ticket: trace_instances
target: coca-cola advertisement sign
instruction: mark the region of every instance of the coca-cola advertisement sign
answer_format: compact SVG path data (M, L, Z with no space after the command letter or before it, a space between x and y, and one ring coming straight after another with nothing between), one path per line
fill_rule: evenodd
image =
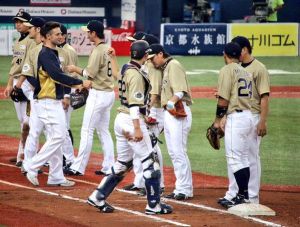
M126 37L131 36L134 34L134 29L127 29L113 28L111 29L112 33L111 42L112 47L116 50L116 54L119 56L129 56L130 54L130 43L127 39Z

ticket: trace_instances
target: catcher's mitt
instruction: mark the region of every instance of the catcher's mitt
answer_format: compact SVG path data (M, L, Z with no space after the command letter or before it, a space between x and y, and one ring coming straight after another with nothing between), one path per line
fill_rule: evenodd
M172 115L179 118L186 117L187 115L185 111L184 106L181 100L180 100L175 104L175 108L173 109L168 109L168 112Z
M15 102L23 102L28 101L28 100L24 93L23 94L23 90L21 88L17 88L15 85L10 95L11 99Z
M223 136L224 138L224 132L219 128L215 128L213 124L207 129L207 131L206 136L210 144L214 149L219 150L220 148L220 140Z
M81 91L77 90L76 89L75 93L71 93L70 96L70 105L74 108L72 109L77 109L85 105L86 103L87 98L89 93L87 89L82 89Z

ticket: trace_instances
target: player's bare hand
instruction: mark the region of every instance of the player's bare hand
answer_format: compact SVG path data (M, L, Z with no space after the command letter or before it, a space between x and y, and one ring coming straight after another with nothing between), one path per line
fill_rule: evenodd
M214 95L216 99L217 98L219 97L218 90L216 89L212 90L214 91Z
M267 133L267 126L265 121L259 121L258 125L257 126L257 132L258 136L261 136L262 137L266 135Z
M4 95L7 99L9 97L13 89L13 86L8 85L4 91Z
M65 97L62 101L64 111L65 110L67 110L69 108L70 104L70 99Z
M122 133L124 136L128 141L132 141L133 139L133 138L130 134L130 132L126 131L123 130Z
M215 123L214 121L213 125L215 128L220 128L220 120L215 120Z
M133 141L136 142L140 142L143 138L143 134L140 128L136 128L134 131L134 136Z
M67 65L69 66L65 66L64 69L66 72L72 73L76 71L76 66L74 65Z
M107 52L108 55L113 58L114 57L116 57L116 53L114 48L110 47Z
M92 81L88 80L84 80L83 83L83 87L87 89L90 89L92 86Z

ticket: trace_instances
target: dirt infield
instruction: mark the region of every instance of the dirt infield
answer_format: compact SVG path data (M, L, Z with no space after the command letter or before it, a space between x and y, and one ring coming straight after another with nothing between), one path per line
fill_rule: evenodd
M299 98L300 96L300 86L272 86L271 89L270 97L273 98ZM214 95L216 88L214 87L192 87L191 89L193 98L215 98Z
M258 219L247 219L235 216L229 214L215 202L218 198L224 195L227 181L224 177L216 177L193 172L194 186L194 198L184 202L168 201L174 208L174 213L169 215L147 216L143 214L146 202L145 197L129 194L119 190L114 191L108 200L117 210L112 214L104 214L99 212L94 208L87 205L84 201L100 181L101 177L93 174L102 159L100 155L92 154L88 167L86 175L82 177L75 177L76 187L64 189L57 187L47 187L46 183L47 177L46 173L39 175L40 187L33 187L21 173L19 168L8 162L10 158L15 157L18 144L18 139L1 135L0 136L0 225L15 226L117 226L170 226L174 225L185 226L261 226L263 220L270 225L299 226L300 222L299 214L300 206L300 187L294 186L273 186L263 185L261 195L261 203L275 210L277 214L275 217L257 217ZM171 192L175 179L172 168L164 168L166 183L166 193ZM119 187L132 182L133 174L129 173ZM47 167L42 169L47 173Z
M271 98L299 98L300 96L300 86L275 86L271 87ZM192 87L191 89L193 98L215 98L214 95L216 87ZM0 100L5 98L4 97L4 87L0 87ZM116 91L116 97L118 98L117 94L118 90L116 88L115 93Z

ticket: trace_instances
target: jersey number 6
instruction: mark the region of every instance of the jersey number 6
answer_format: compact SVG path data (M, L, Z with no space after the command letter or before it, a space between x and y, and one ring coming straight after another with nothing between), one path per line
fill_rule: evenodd
M109 60L107 65L108 67L107 73L108 77L111 77L112 76L112 72L111 63Z

